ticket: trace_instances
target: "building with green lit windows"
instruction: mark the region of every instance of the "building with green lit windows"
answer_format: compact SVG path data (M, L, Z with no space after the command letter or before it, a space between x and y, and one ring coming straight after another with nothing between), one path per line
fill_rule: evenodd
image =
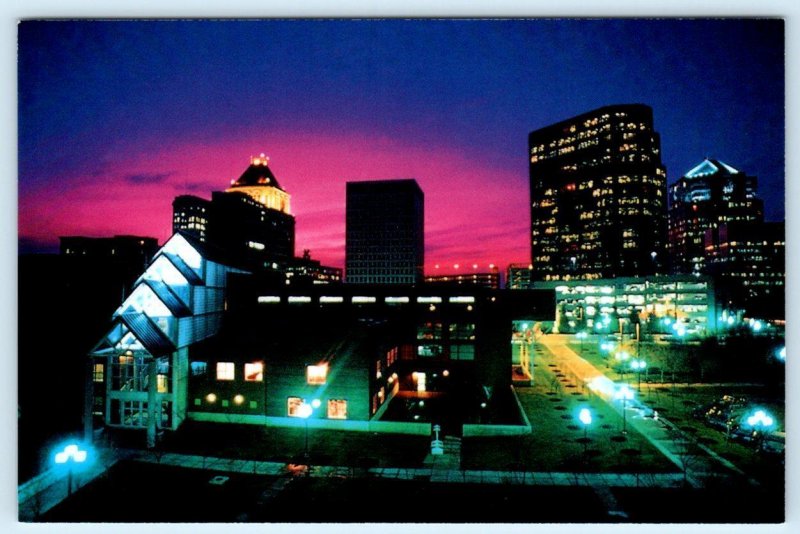
M529 169L530 173L532 280L602 279L623 276L642 276L664 272L667 226L666 170L661 161L660 138L654 129L652 108L641 104L628 104L603 107L529 133Z

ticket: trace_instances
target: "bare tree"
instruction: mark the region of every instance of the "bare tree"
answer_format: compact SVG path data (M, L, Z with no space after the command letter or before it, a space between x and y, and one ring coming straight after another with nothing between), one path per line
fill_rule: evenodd
M672 427L668 430L668 434L674 446L673 450L681 468L684 485L688 485L689 473L699 466L701 462L700 455L700 450L697 446L696 442L689 436L677 428Z

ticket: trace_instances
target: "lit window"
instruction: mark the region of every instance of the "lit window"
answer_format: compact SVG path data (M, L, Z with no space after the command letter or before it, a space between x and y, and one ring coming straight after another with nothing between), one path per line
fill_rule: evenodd
M328 401L328 419L347 419L347 401L345 400L332 399Z
M300 408L304 403L304 399L297 397L289 397L287 401L287 415L290 417L300 417Z
M263 381L263 362L256 362L254 363L246 363L244 367L245 381L259 382Z
M322 364L320 365L311 365L307 366L307 383L313 385L321 385L326 383L326 378L327 374L328 366L327 364Z
M168 393L168 379L167 375L159 374L157 376L157 393Z
M104 365L101 363L97 363L93 365L93 382L104 382Z
M234 380L234 372L235 367L233 362L218 362L216 370L217 380Z

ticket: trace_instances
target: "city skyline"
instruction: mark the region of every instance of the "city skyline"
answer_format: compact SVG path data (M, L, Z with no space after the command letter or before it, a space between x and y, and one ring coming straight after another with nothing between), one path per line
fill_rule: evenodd
M171 232L170 202L180 193L207 197L239 176L249 157L265 151L279 180L293 198L293 213L297 219L297 252L307 248L323 263L340 266L344 263L344 188L347 181L414 177L426 194L426 272L435 265L528 263L529 205L526 140L529 132L604 105L639 102L652 106L670 184L707 156L718 158L758 178L767 221L784 219L783 23L778 20L560 20L492 21L228 21L30 22L20 25L20 134L19 231L21 252L56 251L58 235L150 234L163 242Z

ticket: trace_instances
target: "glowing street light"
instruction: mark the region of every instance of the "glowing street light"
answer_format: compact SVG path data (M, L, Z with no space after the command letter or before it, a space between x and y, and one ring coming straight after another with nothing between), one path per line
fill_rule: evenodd
M785 362L786 358L786 348L784 345L777 353L777 355L779 359Z
M54 455L54 462L57 466L64 465L68 468L68 496L71 496L72 492L73 478L73 470L75 465L79 467L87 462L88 456L88 451L80 449L78 444L72 443L65 446Z
M304 420L305 426L305 437L304 456L307 462L309 457L308 436L308 419L311 415L313 411L313 406L312 408L313 400L311 405L304 402L298 407L298 416ZM315 400L319 402L316 398Z
M775 422L773 417L764 410L757 410L745 420L747 426L753 429L753 438L757 440L758 445L757 449L761 450L763 446L763 438L765 432L774 426Z
M622 432L623 434L627 433L626 424L626 415L627 401L634 399L634 392L626 385L622 385L614 394L614 399L623 401L623 425Z
M586 455L588 442L588 428L592 421L592 415L591 411L587 408L582 408L579 413L578 417L580 421L584 426L584 455Z
M636 372L637 378L637 390L641 395L641 371L644 370L647 366L646 362L640 359L636 359L630 362L630 366L632 370Z

